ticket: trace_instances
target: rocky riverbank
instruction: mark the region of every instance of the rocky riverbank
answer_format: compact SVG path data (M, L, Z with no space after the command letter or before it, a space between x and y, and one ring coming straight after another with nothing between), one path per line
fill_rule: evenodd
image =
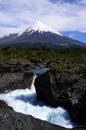
M40 130L38 129L42 130L46 130L44 129L49 130L65 130L67 129L54 125L53 125L47 122L42 121L38 119L36 119L31 116L29 116L17 113L11 110L3 109L4 110L0 109L0 130Z
M6 103L5 103L1 101L0 102L0 130L40 130L38 129L43 130L86 130L84 127L80 128L69 129L61 127L61 126L51 124L45 121L40 120L35 118L30 115L26 115L18 113L13 111L12 108L7 106ZM2 103L2 107L1 105Z

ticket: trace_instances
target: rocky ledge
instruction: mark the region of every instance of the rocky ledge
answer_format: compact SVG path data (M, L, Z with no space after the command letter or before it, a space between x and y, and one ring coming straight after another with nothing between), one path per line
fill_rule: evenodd
M65 107L68 111L73 121L86 126L86 71L72 72L58 72L57 74L55 70L51 70L43 74L38 76L35 81L35 86L37 94L37 98L42 101L45 102L50 105L54 107L61 106Z

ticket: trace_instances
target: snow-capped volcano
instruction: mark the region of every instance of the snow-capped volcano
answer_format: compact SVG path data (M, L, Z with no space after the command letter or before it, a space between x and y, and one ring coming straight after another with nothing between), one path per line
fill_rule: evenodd
M23 30L18 33L10 34L6 36L4 36L1 38L0 39L0 46L7 46L16 47L31 48L41 48L43 47L48 48L52 48L56 49L61 48L59 49L64 48L86 48L86 44L83 43L79 41L72 39L68 37L64 36L58 32L57 32L50 28L46 25L43 23L39 21L37 21L33 23L32 26L29 27Z
M30 32L30 34L34 33L35 32L44 33L45 32L49 32L57 34L61 36L63 35L61 34L58 32L57 32L49 27L45 24L40 21L37 21L33 23L32 26L31 25L28 29L20 31L18 34L18 36L20 36L24 33L26 33Z

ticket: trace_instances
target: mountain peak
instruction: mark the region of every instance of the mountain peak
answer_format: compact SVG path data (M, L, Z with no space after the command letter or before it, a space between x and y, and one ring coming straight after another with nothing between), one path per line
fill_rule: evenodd
M86 48L86 44L83 43L76 40L74 40L65 36L62 35L58 32L57 32L50 28L45 24L39 21L34 22L29 28L27 28L22 30L18 33L15 33L7 35L1 38L0 39L0 46L4 46L17 47L17 46L25 48L43 48L41 47L49 48L58 49L62 48L60 49L71 48Z
M31 25L33 26L31 26L27 29L25 30L27 31L23 31L18 34L19 37L21 35L25 32L29 33L28 32L34 33L32 32L37 32L41 33L45 32L49 32L60 35L61 36L63 35L61 34L60 33L55 31L49 27L45 24L38 20L38 21L35 22Z

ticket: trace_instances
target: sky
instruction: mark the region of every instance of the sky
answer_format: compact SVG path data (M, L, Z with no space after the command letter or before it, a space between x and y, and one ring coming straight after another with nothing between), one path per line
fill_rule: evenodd
M58 31L64 35L71 37L71 38L79 40L86 43L86 5L86 0L0 0L0 36L3 35L11 33L18 32L23 29L29 27L34 21L39 20L47 25L56 31Z

